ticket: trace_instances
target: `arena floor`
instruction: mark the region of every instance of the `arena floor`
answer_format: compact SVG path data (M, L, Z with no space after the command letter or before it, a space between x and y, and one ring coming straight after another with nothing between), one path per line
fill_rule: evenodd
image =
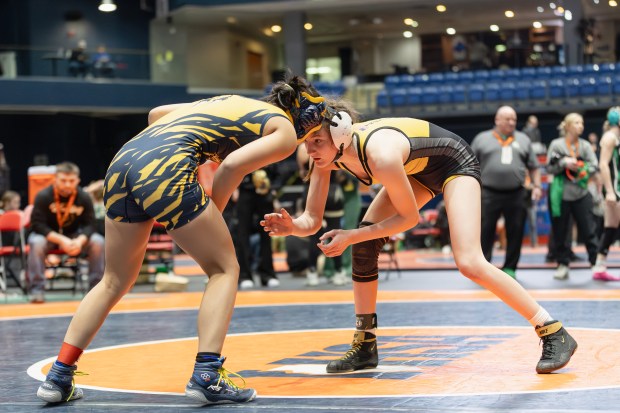
M226 367L241 374L249 386L258 389L258 399L246 405L208 406L208 410L236 409L249 412L311 412L334 411L457 412L491 411L495 412L618 411L620 404L620 283L592 282L589 269L573 269L568 281L554 281L552 268L537 264L536 251L529 251L523 260L534 264L518 271L518 279L555 317L560 318L580 345L570 364L556 374L538 375L534 369L541 352L539 341L530 325L492 295L451 269L407 270L381 277L378 309L380 366L376 369L341 375L326 375L325 362L342 354L351 342L354 316L350 286L335 287L326 283L313 290L303 287L303 280L281 272L279 289L240 291L225 347ZM196 311L205 277L192 276L188 293L152 293L152 286L139 286L119 303L78 365L88 375L75 378L85 392L84 400L48 407L34 396L38 386L55 357L69 321L79 301L66 294L48 294L48 303L33 306L13 297L10 304L0 305L0 337L2 360L0 371L0 412L29 412L50 407L53 412L77 411L154 412L188 411L201 408L183 397L184 386L191 373L196 349ZM192 261L182 256L177 261L178 272L198 274ZM620 254L614 250L610 261L618 261Z

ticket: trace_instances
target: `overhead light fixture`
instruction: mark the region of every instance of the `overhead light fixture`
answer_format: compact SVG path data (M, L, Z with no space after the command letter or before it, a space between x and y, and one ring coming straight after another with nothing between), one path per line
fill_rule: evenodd
M446 29L447 34L452 35L456 34L456 30L455 29L450 27Z
M117 8L116 3L115 5L114 0L101 0L101 2L99 6L98 5L98 10L104 12L112 12L116 10Z
M618 4L616 0L609 0L608 4L610 5L608 6L615 7L618 5Z
M403 34L404 37L407 38L412 38L413 34L411 31L404 31Z
M441 12L445 12L447 9L445 5L440 4L436 6L436 10L441 13Z
M513 11L511 10L506 10L505 12L505 16L508 18L513 18L515 15Z
M313 29L313 27L312 23L308 23L310 22L304 24L304 29L308 31Z
M538 6L537 9L537 10L539 13L543 13L544 12L544 8L542 6Z
M542 28L542 23L538 21L534 21L533 23L533 27L537 29L538 29Z
M275 25L271 26L271 31L275 33L278 33L282 31L282 27L278 25Z

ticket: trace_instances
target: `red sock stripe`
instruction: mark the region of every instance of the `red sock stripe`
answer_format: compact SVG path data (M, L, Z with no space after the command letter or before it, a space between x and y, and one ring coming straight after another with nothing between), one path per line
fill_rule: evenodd
M83 349L81 349L65 342L63 342L58 357L58 361L59 361L70 366L75 364L83 352Z

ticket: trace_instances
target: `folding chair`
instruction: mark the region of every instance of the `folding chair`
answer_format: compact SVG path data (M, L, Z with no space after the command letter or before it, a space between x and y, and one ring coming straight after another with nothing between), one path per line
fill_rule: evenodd
M17 287L21 289L24 294L27 294L27 286L20 279L21 277L15 274L10 265L13 259L20 258L21 270L25 272L26 266L26 257L27 249L25 243L25 215L23 211L13 210L0 215L0 288L5 294L5 298L8 298L8 276L14 281ZM11 237L2 237L6 234L11 235L13 239L11 243L4 244L5 240Z
M75 295L79 288L83 295L86 294L86 290L79 261L81 255L75 256L69 256L61 249L55 249L48 251L47 256L54 255L60 257L58 262L48 262L46 266L46 277L49 284L49 290L69 290ZM69 287L54 288L54 283L60 280L68 280L72 281L72 285Z

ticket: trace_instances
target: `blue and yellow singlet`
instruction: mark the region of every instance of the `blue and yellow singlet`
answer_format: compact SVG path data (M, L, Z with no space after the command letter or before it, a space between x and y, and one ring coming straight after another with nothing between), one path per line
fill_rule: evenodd
M281 116L288 119L284 111L269 103L234 95L226 95L199 101L165 115L125 144L112 160L105 178L104 201L108 217L118 222L141 222L152 218L161 223L169 230L177 228L189 222L205 209L209 201L197 179L197 167L208 160L220 163L233 151L261 137L268 120L275 116Z

